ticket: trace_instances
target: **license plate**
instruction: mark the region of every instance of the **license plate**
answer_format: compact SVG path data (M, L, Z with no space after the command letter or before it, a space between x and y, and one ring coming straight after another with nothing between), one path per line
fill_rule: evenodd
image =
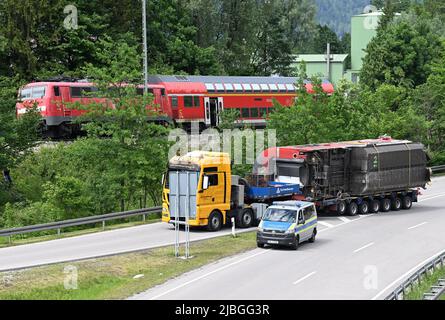
M277 244L280 242L273 240L268 240L267 243L272 244Z

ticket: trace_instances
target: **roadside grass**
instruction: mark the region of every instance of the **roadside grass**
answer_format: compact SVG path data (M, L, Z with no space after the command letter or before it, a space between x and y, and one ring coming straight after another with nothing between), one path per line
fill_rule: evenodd
M188 260L179 259L174 256L174 247L172 246L113 256L68 263L63 263L23 270L4 272L0 273L0 300L37 300L86 300L109 299L123 299L146 290L189 271L226 257L256 248L255 232L241 233L235 238L225 236L191 243L190 248L193 258ZM70 283L73 268L77 271L78 289L65 289L64 282ZM137 275L143 275L143 277L133 279Z
M52 240L72 237L94 233L118 229L131 227L159 222L162 220L157 217L153 219L148 217L145 221L135 221L131 221L124 223L120 223L112 224L108 223L103 230L102 226L98 227L94 227L83 229L75 229L71 228L62 229L60 235L58 235L56 230L44 232L48 234L41 235L42 233L38 234L34 234L18 235L11 237L11 243L9 243L9 239L6 237L0 237L0 248L21 245L34 243Z
M423 294L430 292L431 287L437 284L439 279L445 278L445 267L441 267L443 268L436 269L433 273L428 275L424 277L419 285L415 285L412 290L407 293L404 300L423 300ZM441 300L445 300L445 295L441 296Z

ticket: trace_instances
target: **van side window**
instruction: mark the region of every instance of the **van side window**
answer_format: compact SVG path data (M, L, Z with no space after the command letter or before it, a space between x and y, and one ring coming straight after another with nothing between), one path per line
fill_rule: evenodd
M312 207L308 207L304 209L304 217L306 221L312 218L314 215L313 207L311 206Z

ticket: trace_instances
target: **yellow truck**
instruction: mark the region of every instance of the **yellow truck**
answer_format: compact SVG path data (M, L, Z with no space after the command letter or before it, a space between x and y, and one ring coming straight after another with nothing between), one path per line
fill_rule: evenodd
M168 170L163 179L163 199L162 222L174 223L176 219L183 222L189 216L189 226L204 226L211 231L217 231L234 217L238 227L246 228L255 225L260 219L267 205L244 203L244 186L240 181L240 177L231 175L231 164L230 155L226 153L195 151L182 156L175 156L169 161Z

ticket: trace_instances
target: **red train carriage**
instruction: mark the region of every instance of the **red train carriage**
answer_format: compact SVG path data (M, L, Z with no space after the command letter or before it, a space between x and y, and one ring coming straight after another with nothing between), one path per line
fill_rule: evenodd
M286 77L227 77L205 76L151 76L149 80L149 92L153 94L155 107L159 112L159 116L152 120L160 122L171 122L188 126L192 122L199 122L201 128L217 126L219 122L221 112L225 109L234 109L238 111L240 123L249 123L255 126L264 126L268 114L272 111L274 99L284 106L291 105L296 95L296 78ZM24 86L19 93L19 100L16 106L17 116L23 115L32 105L36 104L42 115L43 124L50 136L61 136L72 133L79 128L71 123L77 117L84 113L84 110L77 110L67 107L66 104L78 101L83 104L87 104L94 100L100 103L99 99L90 94L98 90L92 83L82 82L36 82ZM324 81L322 85L325 92L329 94L333 93L334 89L331 83ZM308 81L306 84L308 91L312 93L312 86ZM137 90L142 95L143 86L139 86Z

